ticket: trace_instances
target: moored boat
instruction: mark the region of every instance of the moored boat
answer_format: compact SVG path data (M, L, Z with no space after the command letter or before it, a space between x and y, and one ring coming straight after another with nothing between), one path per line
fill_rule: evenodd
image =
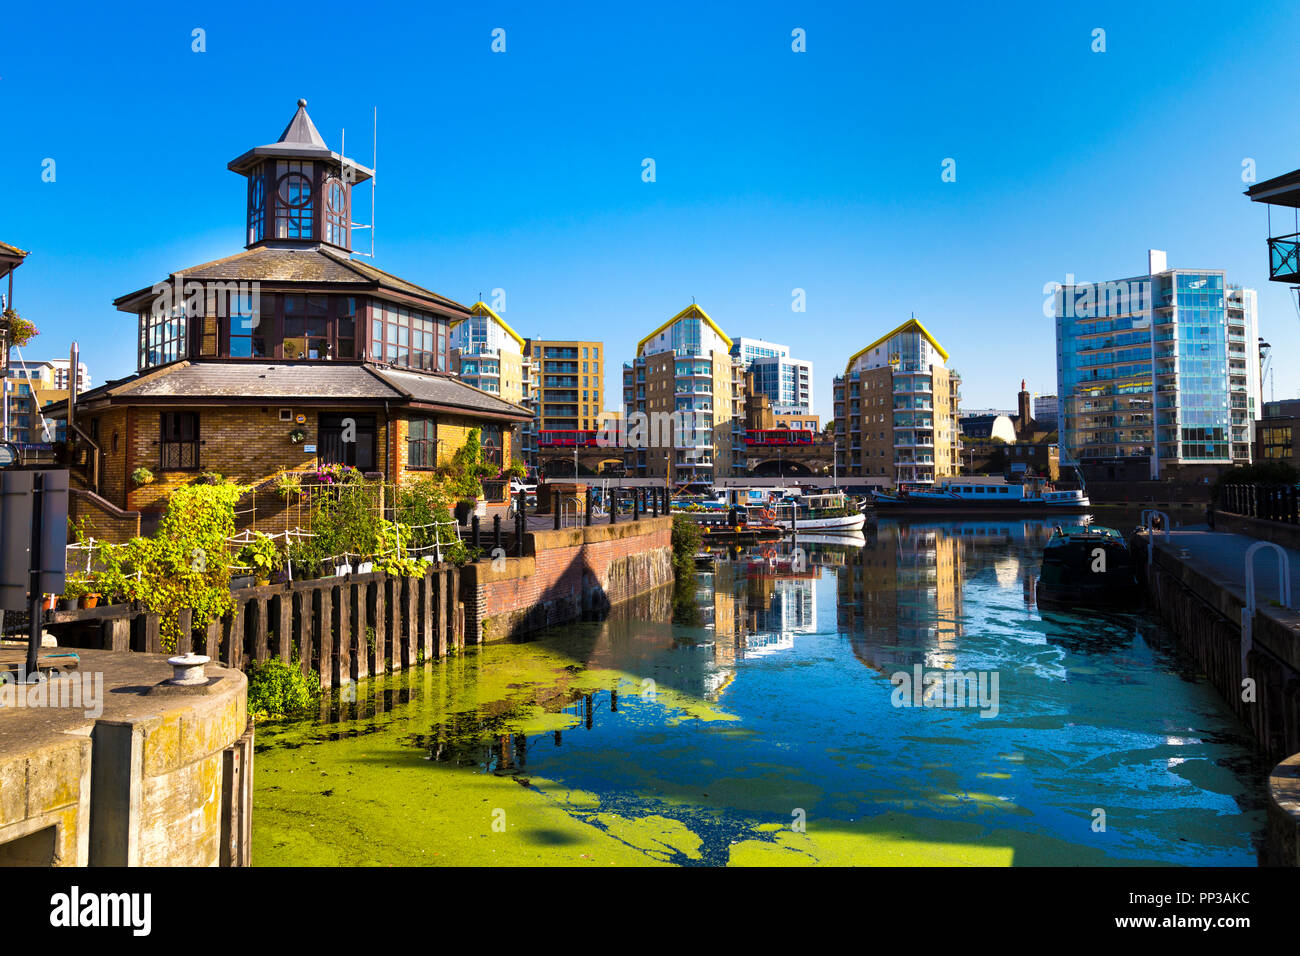
M1121 605L1135 602L1138 594L1132 554L1124 537L1113 529L1092 525L1075 527L1058 527L1044 547L1037 589L1037 600L1042 604Z
M822 494L810 494L779 500L760 510L763 517L784 529L798 532L839 533L859 532L864 527L866 519L861 509L852 505L843 493L835 492Z
M979 513L1081 513L1091 508L1090 499L1083 488L1058 489L1049 483L1032 478L1022 483L955 478L946 480L932 487L902 487L896 493L876 492L873 505L880 513L914 513L918 514Z

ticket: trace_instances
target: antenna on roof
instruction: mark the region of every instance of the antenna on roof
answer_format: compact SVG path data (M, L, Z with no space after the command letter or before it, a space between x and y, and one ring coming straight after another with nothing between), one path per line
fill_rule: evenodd
M350 228L354 230L363 229L369 229L371 234L371 249L369 253L353 251L353 255L365 256L373 259L375 255L375 229L376 217L375 213L376 199L377 155L377 105L374 112L372 140L373 148L371 184L372 188L371 217L371 224L362 224L349 221ZM348 167L345 148L346 142L344 129L342 139L341 153L344 159L344 168Z

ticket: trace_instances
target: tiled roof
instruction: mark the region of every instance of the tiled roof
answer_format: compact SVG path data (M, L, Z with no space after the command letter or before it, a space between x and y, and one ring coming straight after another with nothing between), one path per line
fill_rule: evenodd
M355 285L359 289L389 290L425 300L434 306L458 313L468 314L468 308L455 301L369 265L349 258L344 254L322 245L313 247L280 247L260 246L172 273L188 280L244 281L251 282ZM141 298L153 299L151 286L116 299L114 305L126 311L133 311Z
M270 361L233 360L179 362L105 384L81 394L79 404L106 400L114 404L132 404L133 400L148 402L188 400L210 404L213 400L316 401L389 402L399 406L414 403L442 406L492 416L525 419L532 417L528 411L444 374L420 374L360 363L330 361L289 363Z
M0 242L0 254L10 256L25 257L29 253L7 243Z
M374 367L374 373L409 397L412 401L429 404L468 407L487 412L505 415L518 415L531 418L531 412L519 405L506 401L465 383L459 379L443 375L427 375L386 367Z

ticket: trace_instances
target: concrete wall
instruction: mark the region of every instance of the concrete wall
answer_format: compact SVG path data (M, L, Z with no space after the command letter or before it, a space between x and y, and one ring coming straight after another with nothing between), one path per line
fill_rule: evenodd
M100 675L102 712L97 715L80 699L72 706L13 707L0 715L0 865L109 866L212 866L247 862L251 821L251 738L246 709L247 681L241 672L209 663L207 686L180 689L164 684L173 672L162 655L82 650L78 675Z
M464 604L467 641L473 642L497 640L525 632L603 612L616 605L673 581L671 554L671 518L663 517L550 531L531 532L525 538L525 557L478 561L461 569L461 599Z

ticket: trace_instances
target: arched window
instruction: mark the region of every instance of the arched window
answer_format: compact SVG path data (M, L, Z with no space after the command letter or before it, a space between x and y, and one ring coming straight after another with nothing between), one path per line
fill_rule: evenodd
M326 242L345 248L350 248L349 227L348 191L341 180L332 176L325 183L326 207Z
M277 181L275 201L275 237L279 239L313 238L313 225L314 209L312 175L312 162L279 161L277 165Z

